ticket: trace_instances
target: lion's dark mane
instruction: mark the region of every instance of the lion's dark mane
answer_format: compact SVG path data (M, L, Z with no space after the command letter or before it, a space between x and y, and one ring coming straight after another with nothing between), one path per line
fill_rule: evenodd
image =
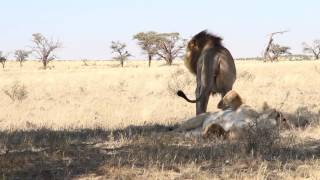
M191 54L191 55L185 58L185 64L191 73L196 74L197 64L199 58L204 48L207 48L214 47L218 50L221 48L223 48L222 42L222 38L218 36L214 35L210 33L206 30L200 32L199 33L192 37L192 39L188 42L187 49ZM196 49L195 50L195 45L198 48ZM190 45L193 44L193 46Z

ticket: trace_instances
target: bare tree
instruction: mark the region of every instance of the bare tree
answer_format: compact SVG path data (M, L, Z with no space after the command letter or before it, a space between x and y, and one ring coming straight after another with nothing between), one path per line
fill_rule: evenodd
M183 49L184 49L186 44L186 40L181 38L179 34L180 33L175 32L173 33L161 33L157 35L157 51L156 53L159 57L164 59L168 65L171 65L174 59L178 57L181 53Z
M274 44L272 43L269 50L270 51L268 57L269 55L268 59L269 58L271 62L276 61L278 61L278 59L281 55L290 54L292 53L289 52L290 48L290 47L285 46L281 46L278 44Z
M133 39L136 39L138 42L138 44L144 52L144 53L148 55L148 62L149 68L151 65L151 61L154 55L155 56L157 52L157 33L153 31L148 31L150 32L142 32L138 33L133 36Z
M318 60L320 56L320 41L318 38L316 41L315 39L311 45L306 44L308 43L303 43L303 50L305 53L312 54L314 57L314 59Z
M16 50L14 54L16 58L16 60L20 63L20 67L22 67L24 61L26 61L28 57L31 53L31 51L28 51L20 49L18 50Z
M110 48L112 49L112 53L114 53L118 55L113 58L120 61L121 67L123 67L123 64L126 59L131 56L132 56L126 49L126 44L124 43L122 43L118 41L112 41L111 44Z
M282 34L288 32L287 30L283 31L280 31L271 33L269 36L269 40L264 52L264 62L268 60L271 60L272 62L272 58L270 54L272 45L274 40L274 36L278 34Z
M5 64L7 60L7 56L3 55L3 53L4 52L0 51L0 63L2 64L3 70L5 68Z
M48 39L40 33L34 33L36 34L32 34L33 38L32 41L33 41L35 45L32 49L37 55L40 60L42 61L44 69L46 69L48 63L56 58L55 54L54 56L54 51L62 46L60 42L58 40Z

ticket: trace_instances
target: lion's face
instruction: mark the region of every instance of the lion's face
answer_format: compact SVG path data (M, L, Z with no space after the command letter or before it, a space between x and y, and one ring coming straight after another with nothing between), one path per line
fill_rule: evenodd
M192 39L188 42L185 56L185 64L187 67L192 73L196 74L197 68L197 63L199 58L201 54L201 49L200 49L198 44L196 40Z
M192 61L193 62L197 60L200 54L200 50L199 46L196 41L197 40L191 39L193 40L190 40L187 46L186 53L186 58Z
M188 47L186 50L185 59L187 59L191 60L192 58L192 52Z
M290 129L290 125L289 123L282 113L275 109L269 109L271 110L267 110L264 114L269 119L274 119L277 126L281 127L279 128Z

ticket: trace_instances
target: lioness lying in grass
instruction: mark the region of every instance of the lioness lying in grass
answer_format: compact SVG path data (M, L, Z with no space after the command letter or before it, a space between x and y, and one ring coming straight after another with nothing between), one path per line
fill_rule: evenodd
M286 119L283 118L281 113L274 109L268 109L261 113L259 113L253 109L249 106L244 104L241 98L237 92L230 90L223 98L223 110L217 112L213 112L203 113L197 116L187 120L180 125L175 131L178 132L190 132L194 135L202 135L203 137L207 137L212 134L225 137L236 137L241 136L242 133L252 127L261 128L271 128L278 127L283 125L287 126Z

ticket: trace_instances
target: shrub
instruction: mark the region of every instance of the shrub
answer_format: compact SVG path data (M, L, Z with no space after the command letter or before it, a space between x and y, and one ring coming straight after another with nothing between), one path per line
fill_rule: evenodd
M13 101L17 100L21 101L27 98L27 95L28 93L25 86L20 84L17 80L16 82L14 82L12 86L8 88L4 89L3 90L4 93Z

